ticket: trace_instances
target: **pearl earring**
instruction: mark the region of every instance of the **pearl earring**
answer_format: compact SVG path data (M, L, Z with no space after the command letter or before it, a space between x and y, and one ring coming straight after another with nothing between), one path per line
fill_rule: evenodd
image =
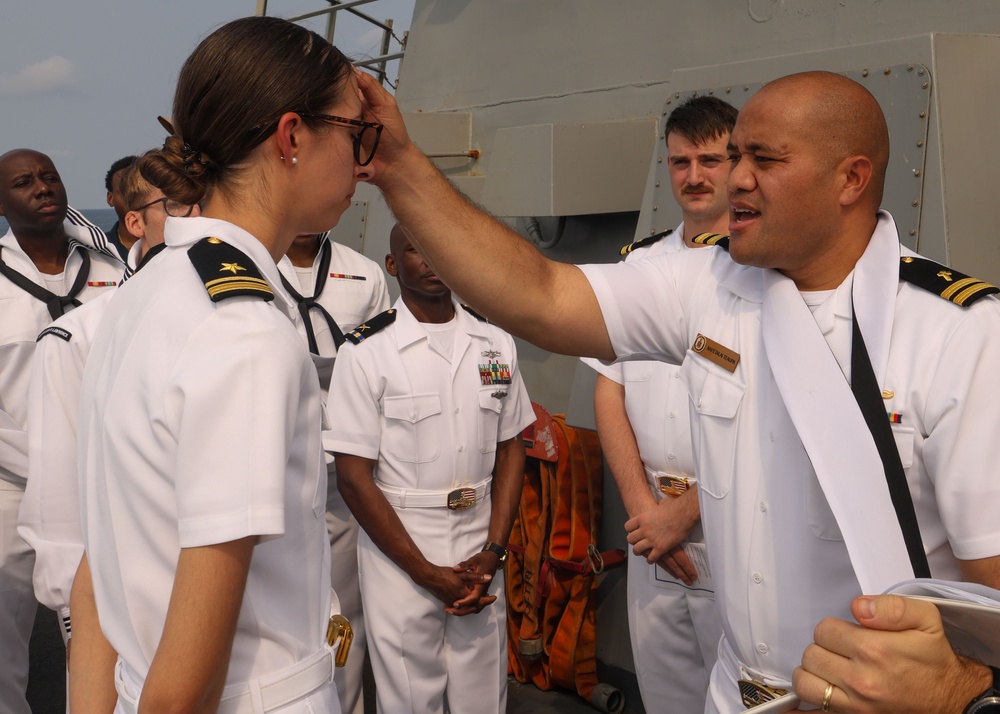
M292 157L291 162L294 165L298 163L298 161L297 157Z

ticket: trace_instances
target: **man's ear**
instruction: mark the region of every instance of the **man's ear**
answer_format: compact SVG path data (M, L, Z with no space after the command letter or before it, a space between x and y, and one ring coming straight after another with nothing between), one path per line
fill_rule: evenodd
M106 201L108 206L112 208L114 204L113 197L113 195L111 191L107 192Z
M871 159L863 155L844 158L839 168L842 179L840 195L840 202L844 207L855 203L866 194L874 173L874 167Z
M391 253L385 256L385 264L386 270L390 276L397 277L398 273L395 260Z
M139 238L140 239L145 239L145 234L144 226L139 211L128 211L123 219L127 230L130 234Z

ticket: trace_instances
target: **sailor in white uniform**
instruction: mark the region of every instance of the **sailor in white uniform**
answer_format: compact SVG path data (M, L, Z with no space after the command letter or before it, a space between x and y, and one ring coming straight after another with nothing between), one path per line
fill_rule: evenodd
M328 233L297 236L291 248L278 264L284 287L297 302L300 319L296 323L297 330L308 346L319 375L325 405L337 350L344 341L343 332L352 330L389 307L389 297L382 268L378 264L357 252L331 240ZM363 711L362 682L365 651L365 632L357 565L358 524L339 493L332 451L327 450L328 483L326 519L331 551L331 584L340 599L340 612L350 621L354 638L346 665L337 669L335 677L343 711L348 714L359 714Z
M232 712L341 712L333 675L338 642L328 635L334 623L325 512L327 484L322 443L322 399L315 366L295 327L297 305L283 287L277 265L296 235L334 226L349 206L358 182L368 179L382 125L366 120L354 70L345 56L317 34L280 18L256 16L237 19L217 29L200 43L180 71L165 145L140 159L140 172L172 200L201 205L202 216L166 221L164 252L155 258L155 269L141 271L112 299L88 356L82 387L79 429L84 555L72 589L73 643L71 706L106 699L97 686L113 678L118 712L169 709Z
M335 450L341 491L362 527L358 550L361 585L379 711L385 714L449 712L505 712L507 671L506 622L502 564L523 481L524 448L519 433L535 419L518 371L514 344L510 336L452 302L451 292L435 277L397 226L393 230L386 268L400 283L401 297L392 308L353 332L338 357L330 392L329 414L332 427L328 442Z
M89 354L82 387L80 421L83 534L102 631L119 656L116 677L120 708L133 712L156 655L165 644L165 621L184 552L250 538L255 542L236 623L221 706L238 708L240 699L251 703L259 686L264 701L296 701L296 711L338 711L331 653L324 640L330 610L329 557L324 516L326 482L320 435L321 400L313 366L293 326L294 301L282 291L275 263L255 238L231 224L206 217L167 221L166 251L157 257L155 269L136 274L110 302Z
M709 711L742 712L741 697L793 686L802 702L830 711L961 711L995 680L989 667L958 655L950 647L933 604L879 594L917 572L1000 587L1000 490L989 466L1000 460L1000 418L993 402L1000 386L1000 310L995 287L908 253L889 214L879 211L890 150L888 132L879 104L860 84L834 73L810 72L770 81L742 108L729 145L730 255L717 247L708 259L694 252L630 263L576 268L544 259L504 227L479 213L452 191L406 141L391 99L371 82L362 83L366 98L391 127L397 171L381 182L390 207L442 276L473 304L544 348L621 360L661 359L681 364L681 378L689 395L699 497L725 635L710 686ZM887 480L892 453L900 459L905 485L894 504ZM916 528L908 523L906 499L914 505Z
M628 614L634 666L641 695L648 711L663 707L680 712L703 711L711 669L716 661L721 629L700 518L687 397L677 366L651 361L605 365L596 360L582 360L599 372L594 396L595 416L605 458L620 491L629 518L625 525L631 550L628 560ZM673 110L664 124L667 170L672 193L685 219L675 230L642 238L621 249L629 262L706 247L693 239L701 233L725 233L728 229L728 198L726 187L729 170L727 143L738 112L734 107L711 95L689 98Z
M87 355L107 305L117 291L107 291L96 299L62 316L38 335L30 380L28 413L29 477L19 514L18 531L35 552L33 578L35 595L39 602L58 613L64 641L68 644L71 632L69 600L72 584L84 551L80 520L77 457L77 422L80 388ZM168 213L181 217L200 214L197 206L181 206L165 201L162 191L149 185L133 165L119 171L119 184L129 231L140 238L129 251L127 263L129 269L122 279L150 261L163 247L163 227Z
M25 714L29 711L25 696L28 674L28 645L37 607L32 585L34 552L16 530L17 516L29 474L27 416L31 364L39 332L60 315L113 289L121 279L123 265L108 247L105 235L66 203L66 191L50 158L31 150L15 150L0 156L0 211L11 228L0 239L0 412L0 644L0 713Z

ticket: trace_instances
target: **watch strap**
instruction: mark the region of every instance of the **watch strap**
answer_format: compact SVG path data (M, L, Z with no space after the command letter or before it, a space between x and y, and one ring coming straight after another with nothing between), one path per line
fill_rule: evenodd
M504 547L492 542L487 542L483 547L481 552L485 552L489 551L498 556L500 563L503 564L507 557L507 551Z
M970 702L964 710L963 714L993 714L1000 713L1000 668L993 666L989 666L994 678L990 687Z

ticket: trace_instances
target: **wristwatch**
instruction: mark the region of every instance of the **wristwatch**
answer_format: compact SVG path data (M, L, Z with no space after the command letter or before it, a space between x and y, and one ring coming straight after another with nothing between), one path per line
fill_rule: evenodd
M505 563L507 556L507 551L504 547L492 542L487 542L481 552L491 552L498 556L501 566Z
M992 686L968 704L963 713L964 714L1000 714L1000 668L990 666L993 676Z

